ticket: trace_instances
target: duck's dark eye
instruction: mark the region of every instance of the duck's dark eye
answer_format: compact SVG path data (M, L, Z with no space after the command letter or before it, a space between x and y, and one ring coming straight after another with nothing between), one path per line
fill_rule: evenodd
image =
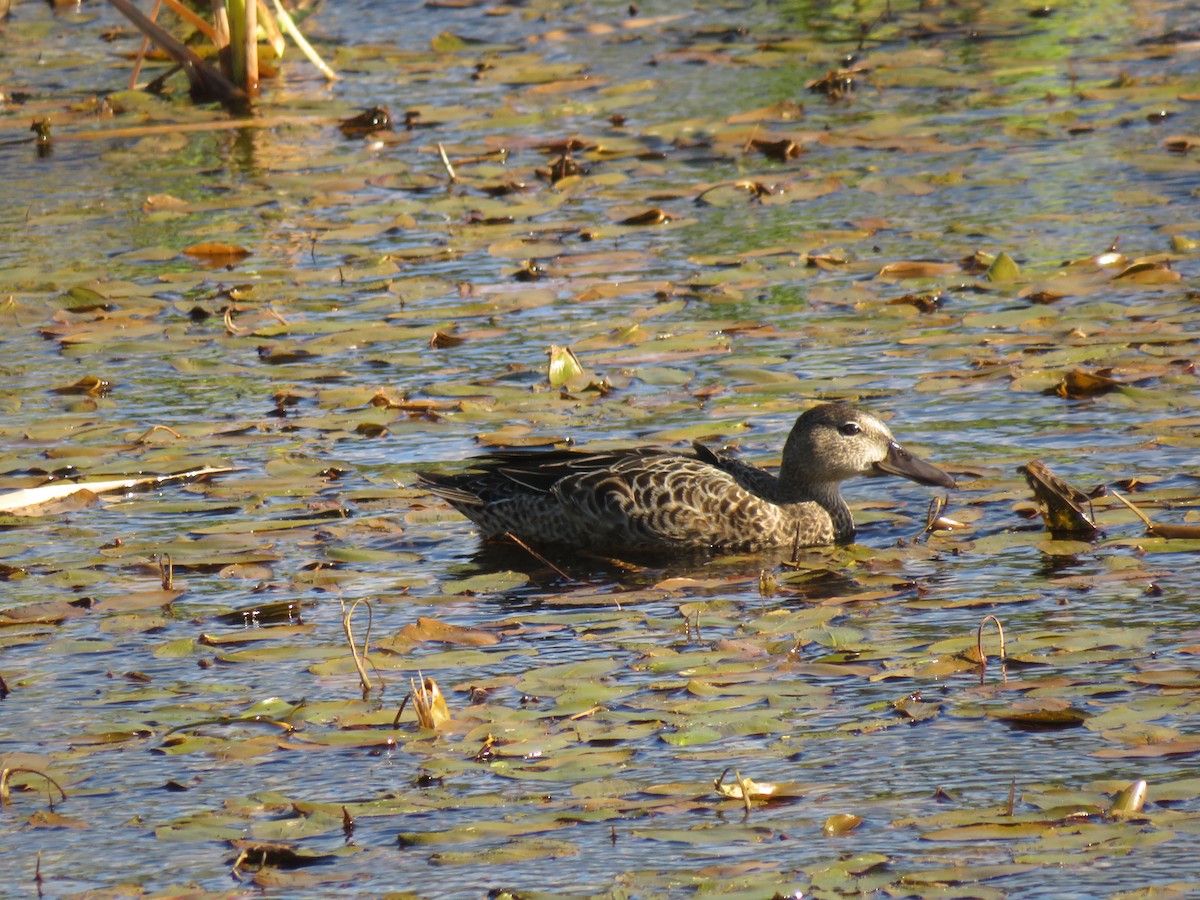
M857 435L861 432L861 428L857 422L846 422L839 427L840 433L846 436L852 436Z

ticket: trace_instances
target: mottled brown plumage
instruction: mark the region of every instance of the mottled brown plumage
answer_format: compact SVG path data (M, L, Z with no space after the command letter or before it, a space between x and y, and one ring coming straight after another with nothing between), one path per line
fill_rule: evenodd
M695 443L690 453L648 447L597 453L571 450L498 452L472 461L471 471L455 475L421 473L421 483L476 523L485 539L513 535L533 545L547 544L601 550L652 550L698 548L751 551L778 546L813 546L851 540L855 531L851 513L840 493L841 482L854 476L887 473L901 475L923 484L954 487L952 477L906 452L895 440L885 424L868 412L843 404L822 404L799 416L786 443L778 475Z

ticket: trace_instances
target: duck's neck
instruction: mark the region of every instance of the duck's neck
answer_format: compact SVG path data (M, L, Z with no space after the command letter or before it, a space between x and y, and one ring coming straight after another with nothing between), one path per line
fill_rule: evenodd
M833 522L835 540L847 540L853 536L855 529L851 512L840 492L840 482L813 482L787 477L788 473L782 473L778 483L778 503L789 504L805 502L814 502L820 505L829 515Z

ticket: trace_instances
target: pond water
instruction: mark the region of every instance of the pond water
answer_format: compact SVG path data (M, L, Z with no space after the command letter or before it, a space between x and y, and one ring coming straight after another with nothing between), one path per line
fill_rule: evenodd
M979 4L529 2L517 4L330 3L301 26L341 77L330 85L291 46L248 121L189 103L178 75L163 98L123 90L139 37L109 7L18 4L2 24L0 128L0 489L224 467L233 471L0 518L0 765L12 790L0 807L0 894L6 896L846 896L1182 896L1200 891L1200 644L1197 541L1154 537L1112 494L1094 497L1097 540L1051 539L1016 467L1037 458L1080 490L1115 485L1157 524L1200 524L1196 168L1200 77L1190 6L1175 3ZM902 441L959 478L945 513L963 527L922 535L932 490L887 479L846 486L860 529L855 545L757 557L626 560L558 553L558 572L516 547L480 548L472 526L415 485L418 469L458 470L468 457L500 444L729 444L771 466L797 413L820 399L859 402L886 418ZM452 717L440 731L422 729L401 702L420 674L440 684ZM779 789L749 809L713 789L725 770ZM337 123L373 105L389 108L397 129L347 138ZM558 389L546 377L551 346L571 346L589 375ZM368 647L373 690L364 700L342 619L357 600L352 629ZM994 625L985 626L986 668L966 658L987 615L1002 621L1009 659L1000 665ZM1144 779L1145 808L1113 814L1119 792ZM55 139L40 154L27 129L47 116ZM566 149L582 170L562 179L549 171ZM826 821L842 813L863 819L844 833Z

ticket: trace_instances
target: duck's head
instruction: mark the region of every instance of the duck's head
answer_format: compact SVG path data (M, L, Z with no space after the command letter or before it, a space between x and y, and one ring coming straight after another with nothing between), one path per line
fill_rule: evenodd
M888 427L870 412L845 404L822 404L807 410L797 419L785 446L780 477L785 483L794 480L810 483L837 483L858 475L898 475L924 485L954 488L957 484L950 475L910 453L897 442Z

